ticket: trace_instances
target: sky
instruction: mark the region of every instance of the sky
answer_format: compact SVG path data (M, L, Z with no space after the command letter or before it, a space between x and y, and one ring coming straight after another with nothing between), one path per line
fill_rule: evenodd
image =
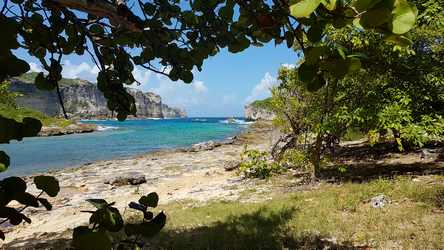
M235 54L230 53L226 50L222 50L219 54L206 60L203 65L201 72L194 70L194 81L190 84L186 84L180 81L174 82L166 77L138 67L133 72L135 78L142 84L130 86L145 92L149 91L160 95L164 104L184 109L190 117L212 117L243 116L245 105L255 100L262 99L270 96L270 88L278 83L276 77L278 69L281 65L294 64L297 60L297 54L292 50L287 48L285 44L276 46L272 42L262 47L252 47L242 52ZM63 67L62 75L66 78L79 78L95 82L98 70L88 55L81 56L72 55L64 57L62 61ZM18 51L16 56L27 61L31 66L31 71L42 71L38 61L23 51Z

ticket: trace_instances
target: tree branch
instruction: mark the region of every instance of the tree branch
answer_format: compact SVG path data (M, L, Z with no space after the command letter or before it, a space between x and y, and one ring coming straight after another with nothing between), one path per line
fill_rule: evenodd
M117 1L115 5L105 0L96 0L92 1L88 0L50 0L53 4L60 8L69 8L78 10L99 17L104 18L108 18L111 24L115 26L120 27L135 32L142 32L144 27L141 27L141 22L140 18L131 12L125 5L123 1Z

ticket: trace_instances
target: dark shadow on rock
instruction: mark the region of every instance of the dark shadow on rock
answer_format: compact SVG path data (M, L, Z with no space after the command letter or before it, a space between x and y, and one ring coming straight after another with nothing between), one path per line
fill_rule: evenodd
M222 222L217 222L210 226L202 226L189 229L164 231L156 238L155 242L151 242L147 249L252 249L366 249L361 247L355 247L350 244L338 244L332 241L329 241L327 236L306 234L297 238L289 236L286 226L287 222L293 217L297 210L293 208L282 209L276 212L265 208L261 208L255 212L236 216L231 216Z

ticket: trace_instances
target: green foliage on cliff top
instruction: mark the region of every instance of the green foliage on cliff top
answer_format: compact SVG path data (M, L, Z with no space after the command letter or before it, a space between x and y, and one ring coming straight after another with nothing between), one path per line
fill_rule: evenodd
M49 126L53 125L54 126L65 127L73 123L73 121L60 118L52 117L48 116L43 113L29 108L19 107L14 107L3 104L0 104L0 116L16 120L16 121L20 122L26 117L31 117L40 120L44 126Z
M261 100L256 100L249 105L255 108L264 109L268 110L271 109L272 102L272 98L271 97Z
M20 76L14 78L25 83L34 84L35 78L37 77L38 73L39 72L31 72L23 74ZM67 86L77 84L84 84L84 81L78 79L62 78L59 82L60 85L63 86Z

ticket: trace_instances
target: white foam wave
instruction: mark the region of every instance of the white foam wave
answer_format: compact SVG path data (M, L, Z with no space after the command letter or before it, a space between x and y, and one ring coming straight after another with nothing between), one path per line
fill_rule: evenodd
M228 124L248 125L253 123L254 122L250 122L242 119L227 119L225 120L218 121L221 123Z
M104 126L98 125L97 130L99 131L103 131L112 130L119 129L119 127L111 126Z

